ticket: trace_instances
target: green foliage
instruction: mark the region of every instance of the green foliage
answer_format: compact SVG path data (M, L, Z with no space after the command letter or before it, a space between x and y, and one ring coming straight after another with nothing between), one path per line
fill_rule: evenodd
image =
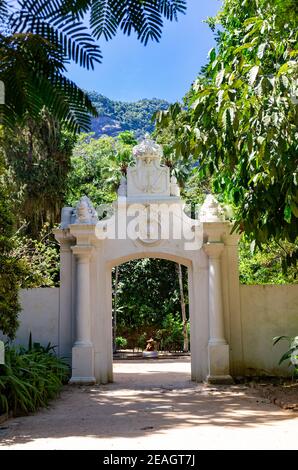
M183 344L184 340L183 335L183 323L180 318L172 314L167 314L163 321L161 329L157 330L155 337L159 344L159 350L176 351L183 351ZM189 322L188 324L188 335L189 333Z
M113 138L107 137L103 137L99 139L95 139L93 133L89 134L81 134L74 148L71 160L71 168L66 183L67 192L66 199L66 204L74 206L83 195L87 195L95 205L112 202L115 197L115 193L107 186L106 181L112 159L115 157L115 142Z
M132 131L136 138L143 137L146 132L152 132L154 127L151 119L153 114L160 109L167 109L169 105L167 101L155 98L151 99L143 99L136 102L128 102L114 101L94 91L87 93L97 111L99 116L92 119L92 129L96 137L106 134L115 138L120 133L124 131ZM131 145L133 142L124 142Z
M49 400L55 398L59 392L63 383L68 380L69 369L67 365L60 359L54 356L51 352L47 352L37 345L27 351L22 348L18 349L6 345L5 356L5 364L0 366L0 413L3 412L11 411L15 414L33 412L40 408L48 405Z
M235 207L236 229L244 232L259 245L273 238L295 243L298 228L297 149L297 129L298 119L297 102L298 88L297 2L290 0L284 2L277 0L255 0L249 1L225 0L221 11L215 20L208 21L213 29L219 24L217 35L217 47L210 51L209 61L185 98L185 106L172 105L168 112L159 113L156 124L160 127L174 127L176 153L187 158L191 154L198 162L198 173L204 179L212 174L212 188L221 198ZM292 251L286 260L295 264L298 256Z
M118 271L117 312L117 326L138 329L145 326L160 328L165 317L169 313L173 313L180 317L180 302L178 278L174 262L158 259L150 259L146 258L128 262L119 266ZM182 276L186 280L187 276ZM187 288L185 285L185 290L187 293ZM183 270L187 268L182 267Z
M127 346L127 339L121 336L119 336L115 338L115 343L117 348L121 349L125 349Z
M278 336L280 337L274 337L273 340L273 345L276 345L279 341L283 340L287 341L289 345L289 349L284 353L280 359L279 364L279 365L283 362L287 360L291 360L290 361L288 365L293 368L293 375L298 375L298 336L294 337L282 336Z
M71 131L90 130L90 114L96 115L96 111L86 94L65 76L66 65L72 61L88 69L93 69L95 63L101 62L102 57L100 49L96 41L103 36L106 40L112 38L119 29L129 36L133 30L140 41L146 45L149 40L160 41L163 23L162 19L177 20L177 15L185 11L185 0L147 0L143 2L136 0L86 0L80 1L48 0L32 0L12 2L2 0L0 4L0 18L5 26L0 29L0 51L1 63L0 78L6 85L6 104L0 106L0 116L4 123L12 128L17 120L21 120L28 115L33 119L37 118L43 106L47 107L52 114L59 121L64 121ZM90 29L86 23L85 16L90 18Z
M55 239L49 224L45 224L42 228L38 239L35 239L23 234L21 230L16 233L13 238L14 242L14 248L12 253L15 258L21 260L30 268L26 270L22 283L20 284L20 288L48 287L54 287L59 286L60 266L60 262L59 247L58 243Z
M263 245L262 250L256 247L254 250L249 241L242 239L239 244L239 270L240 282L243 284L294 284L298 283L297 272L296 267L290 266L285 272L281 268L286 251L287 253L291 248L288 243L283 245L275 242L271 242Z
M18 297L18 290L24 281L28 267L23 261L18 259L13 253L15 246L13 235L14 230L13 209L9 195L9 189L7 183L7 173L4 167L3 163L0 158L0 330L11 338L15 337L15 333L18 326L18 315L20 308Z
M87 10L91 9L90 18L90 26L93 34L96 39L104 37L107 42L116 34L119 28L124 34L130 35L133 31L139 40L146 45L149 40L159 41L161 37L161 30L163 23L163 17L171 21L176 20L179 13L185 13L186 7L186 0L149 0L145 1L133 0L101 0L94 2L91 0L81 0L69 3L73 12L83 15Z
M71 167L66 184L67 189L66 204L73 206L84 195L88 196L96 207L101 204L111 203L116 197L116 190L120 181L121 175L126 173L127 166L132 162L132 147L136 143L132 133L127 131L119 134L117 138L103 136L99 139L95 138L93 133L85 134L80 135L73 151L73 155L71 159Z
M65 64L72 60L84 67L93 69L94 62L99 62L101 58L99 47L89 33L86 25L68 11L62 12L63 0L43 0L37 1L29 0L24 2L20 0L9 4L5 2L8 8L6 16L7 32L0 35L0 50L1 64L0 79L5 83L5 105L0 105L0 113L1 121L8 127L13 128L17 122L21 122L28 117L36 121L44 105L59 122L64 121L70 130L88 129L90 124L90 113L96 116L96 112L87 96L70 80L65 75Z
M147 338L147 334L145 331L144 333L140 334L137 339L136 346L142 350L144 350L146 347Z
M11 196L15 203L15 211L18 215L18 226L25 225L23 230L29 235L39 238L42 226L48 221L51 225L60 221L60 213L65 197L65 180L70 167L70 157L75 141L74 136L64 130L44 108L37 122L29 118L22 127L16 127L13 132L5 131L0 141L0 149L6 159L10 172L10 180L12 181Z

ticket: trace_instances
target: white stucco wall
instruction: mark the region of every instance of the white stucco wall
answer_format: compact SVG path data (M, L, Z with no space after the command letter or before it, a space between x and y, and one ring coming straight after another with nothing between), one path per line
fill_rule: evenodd
M298 335L298 285L255 285L251 286L241 285L240 289L241 321L240 332L238 324L230 317L230 326L231 336L240 335L239 348L242 344L243 361L240 374L251 375L269 374L274 375L284 375L290 372L286 365L278 366L279 358L286 349L287 345L284 341L276 346L272 347L272 337L280 335L287 335L294 336ZM21 290L20 295L22 310L20 317L20 327L17 333L16 343L27 346L30 330L32 333L33 340L46 346L49 341L54 345L58 345L59 338L58 334L59 328L59 288L37 288L39 289ZM233 341L229 344L233 350ZM232 362L235 355L231 354Z
M19 315L20 326L17 332L15 343L27 346L30 333L31 330L32 334L32 338L33 342L38 342L45 346L50 342L53 345L58 345L59 304L59 288L36 288L32 289L22 289L20 292L20 300L22 311Z
M245 375L254 375L267 374L278 375L290 373L286 363L278 367L278 363L281 356L287 349L287 343L283 342L273 347L272 344L272 338L276 336L285 335L294 336L298 335L298 285L240 285L241 311L242 337L244 364L244 371Z

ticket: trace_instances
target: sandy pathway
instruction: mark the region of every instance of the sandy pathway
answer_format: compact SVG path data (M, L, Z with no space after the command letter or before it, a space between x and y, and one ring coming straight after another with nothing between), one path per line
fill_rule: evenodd
M120 361L114 363L115 383L104 386L93 386L89 387L67 386L57 401L53 402L49 409L41 411L35 415L10 420L0 426L0 450L5 449L298 449L298 414L285 411L254 395L252 390L242 386L226 387L212 387L193 383L189 380L190 366L188 357L177 361L170 360L148 361Z

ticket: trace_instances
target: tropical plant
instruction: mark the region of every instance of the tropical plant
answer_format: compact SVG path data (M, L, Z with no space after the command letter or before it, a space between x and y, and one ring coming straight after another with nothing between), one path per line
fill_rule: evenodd
M142 350L144 350L146 346L147 336L147 334L148 333L144 332L143 333L139 335L137 339L136 346Z
M119 266L117 297L117 323L118 327L129 327L135 330L146 327L160 328L167 314L172 313L179 317L181 313L180 293L179 284L176 268L176 264L170 261L159 259L150 259L146 258L127 262ZM185 296L186 314L188 317L188 301L186 283L185 267L182 265L184 296Z
M185 106L175 104L157 116L157 126L174 128L175 151L186 158L191 154L197 162L197 170L202 180L212 175L212 188L220 197L233 205L236 222L235 228L244 232L259 245L273 238L295 243L298 232L297 133L298 114L297 107L298 83L297 44L298 6L296 0L243 0L225 0L222 8L216 19L208 19L213 30L217 28L217 47L210 50L209 61L185 98ZM288 264L298 259L297 251L289 251L286 260Z
M20 228L13 237L14 243L12 254L15 258L24 262L31 268L26 271L23 280L20 285L21 288L50 287L55 287L59 286L60 264L59 246L54 236L51 228L49 224L45 224L42 228L37 240L28 236L23 234Z
M14 230L14 213L9 194L9 190L7 172L4 167L0 156L0 330L10 338L14 338L16 330L18 326L18 314L20 310L20 306L18 296L19 287L24 283L28 267L23 261L18 259L13 253L15 247L15 243L13 238Z
M120 349L124 349L127 345L127 339L121 336L117 336L115 340L115 344L117 349L119 348Z
M244 236L239 243L239 275L240 283L245 284L298 284L297 269L293 266L289 266L285 271L281 269L281 264L286 253L294 248L288 243L284 243L272 241L268 243L263 244L261 249L258 248L252 249L251 244Z
M76 138L67 131L44 109L40 114L37 122L28 118L22 127L15 127L13 131L6 130L1 134L0 143L0 150L5 158L11 183L11 197L15 203L15 212L18 217L16 221L18 227L22 226L22 232L39 239L43 224L48 223L52 226L60 220L60 212L64 202L66 190L65 181L70 168L70 158Z
M161 350L174 351L185 351L185 342L184 333L185 323L180 319L176 316L172 314L167 314L163 321L161 329L157 330L155 337L159 343L159 347ZM187 321L187 325L186 329L188 338L186 342L189 342L189 324Z
M158 41L162 35L163 17L170 20L177 19L177 14L185 11L185 0L114 0L19 0L10 4L7 0L1 0L1 18L5 26L0 31L0 55L1 59L0 78L5 84L5 105L0 106L0 115L5 125L13 127L16 121L29 115L35 121L44 105L58 121L65 121L71 130L88 129L90 125L90 113L96 116L96 111L86 94L65 76L66 66L72 60L83 67L93 69L95 63L100 62L102 58L101 51L95 40L103 38L107 40L111 39L119 29L128 35L133 31L137 34L137 38L146 45L149 39ZM83 19L90 13L90 33Z
M71 160L71 168L65 185L67 189L66 202L69 205L74 205L83 195L87 195L96 206L103 204L111 203L116 197L116 192L122 175L125 174L128 166L132 160L132 147L136 142L131 132L125 132L120 134L115 138L103 136L96 140L93 133L85 134L80 135L74 148Z
M273 345L276 345L279 341L283 340L287 341L289 345L289 349L284 353L280 359L279 364L279 365L283 362L287 360L291 360L290 361L288 365L293 368L293 373L294 375L298 375L298 336L294 337L284 336L273 337Z
M10 411L14 414L25 414L36 411L38 408L47 406L49 400L55 398L59 392L62 386L67 380L69 376L69 368L62 359L57 358L54 354L41 348L36 345L27 351L23 348L18 349L6 344L5 353L5 364L0 365L0 412L6 412Z

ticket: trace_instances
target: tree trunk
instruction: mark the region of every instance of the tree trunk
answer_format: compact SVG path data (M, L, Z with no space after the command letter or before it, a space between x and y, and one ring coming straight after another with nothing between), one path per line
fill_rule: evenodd
M114 294L114 299L113 305L114 303L113 314L113 352L116 352L117 348L116 344L117 328L117 298L118 282L119 272L119 268L117 265L115 268L115 275Z
M183 333L184 341L183 350L184 352L188 352L189 348L188 336L187 325L186 310L185 305L185 300L183 286L183 280L182 269L181 264L177 264L177 270L179 283L180 295L181 311L183 326Z

